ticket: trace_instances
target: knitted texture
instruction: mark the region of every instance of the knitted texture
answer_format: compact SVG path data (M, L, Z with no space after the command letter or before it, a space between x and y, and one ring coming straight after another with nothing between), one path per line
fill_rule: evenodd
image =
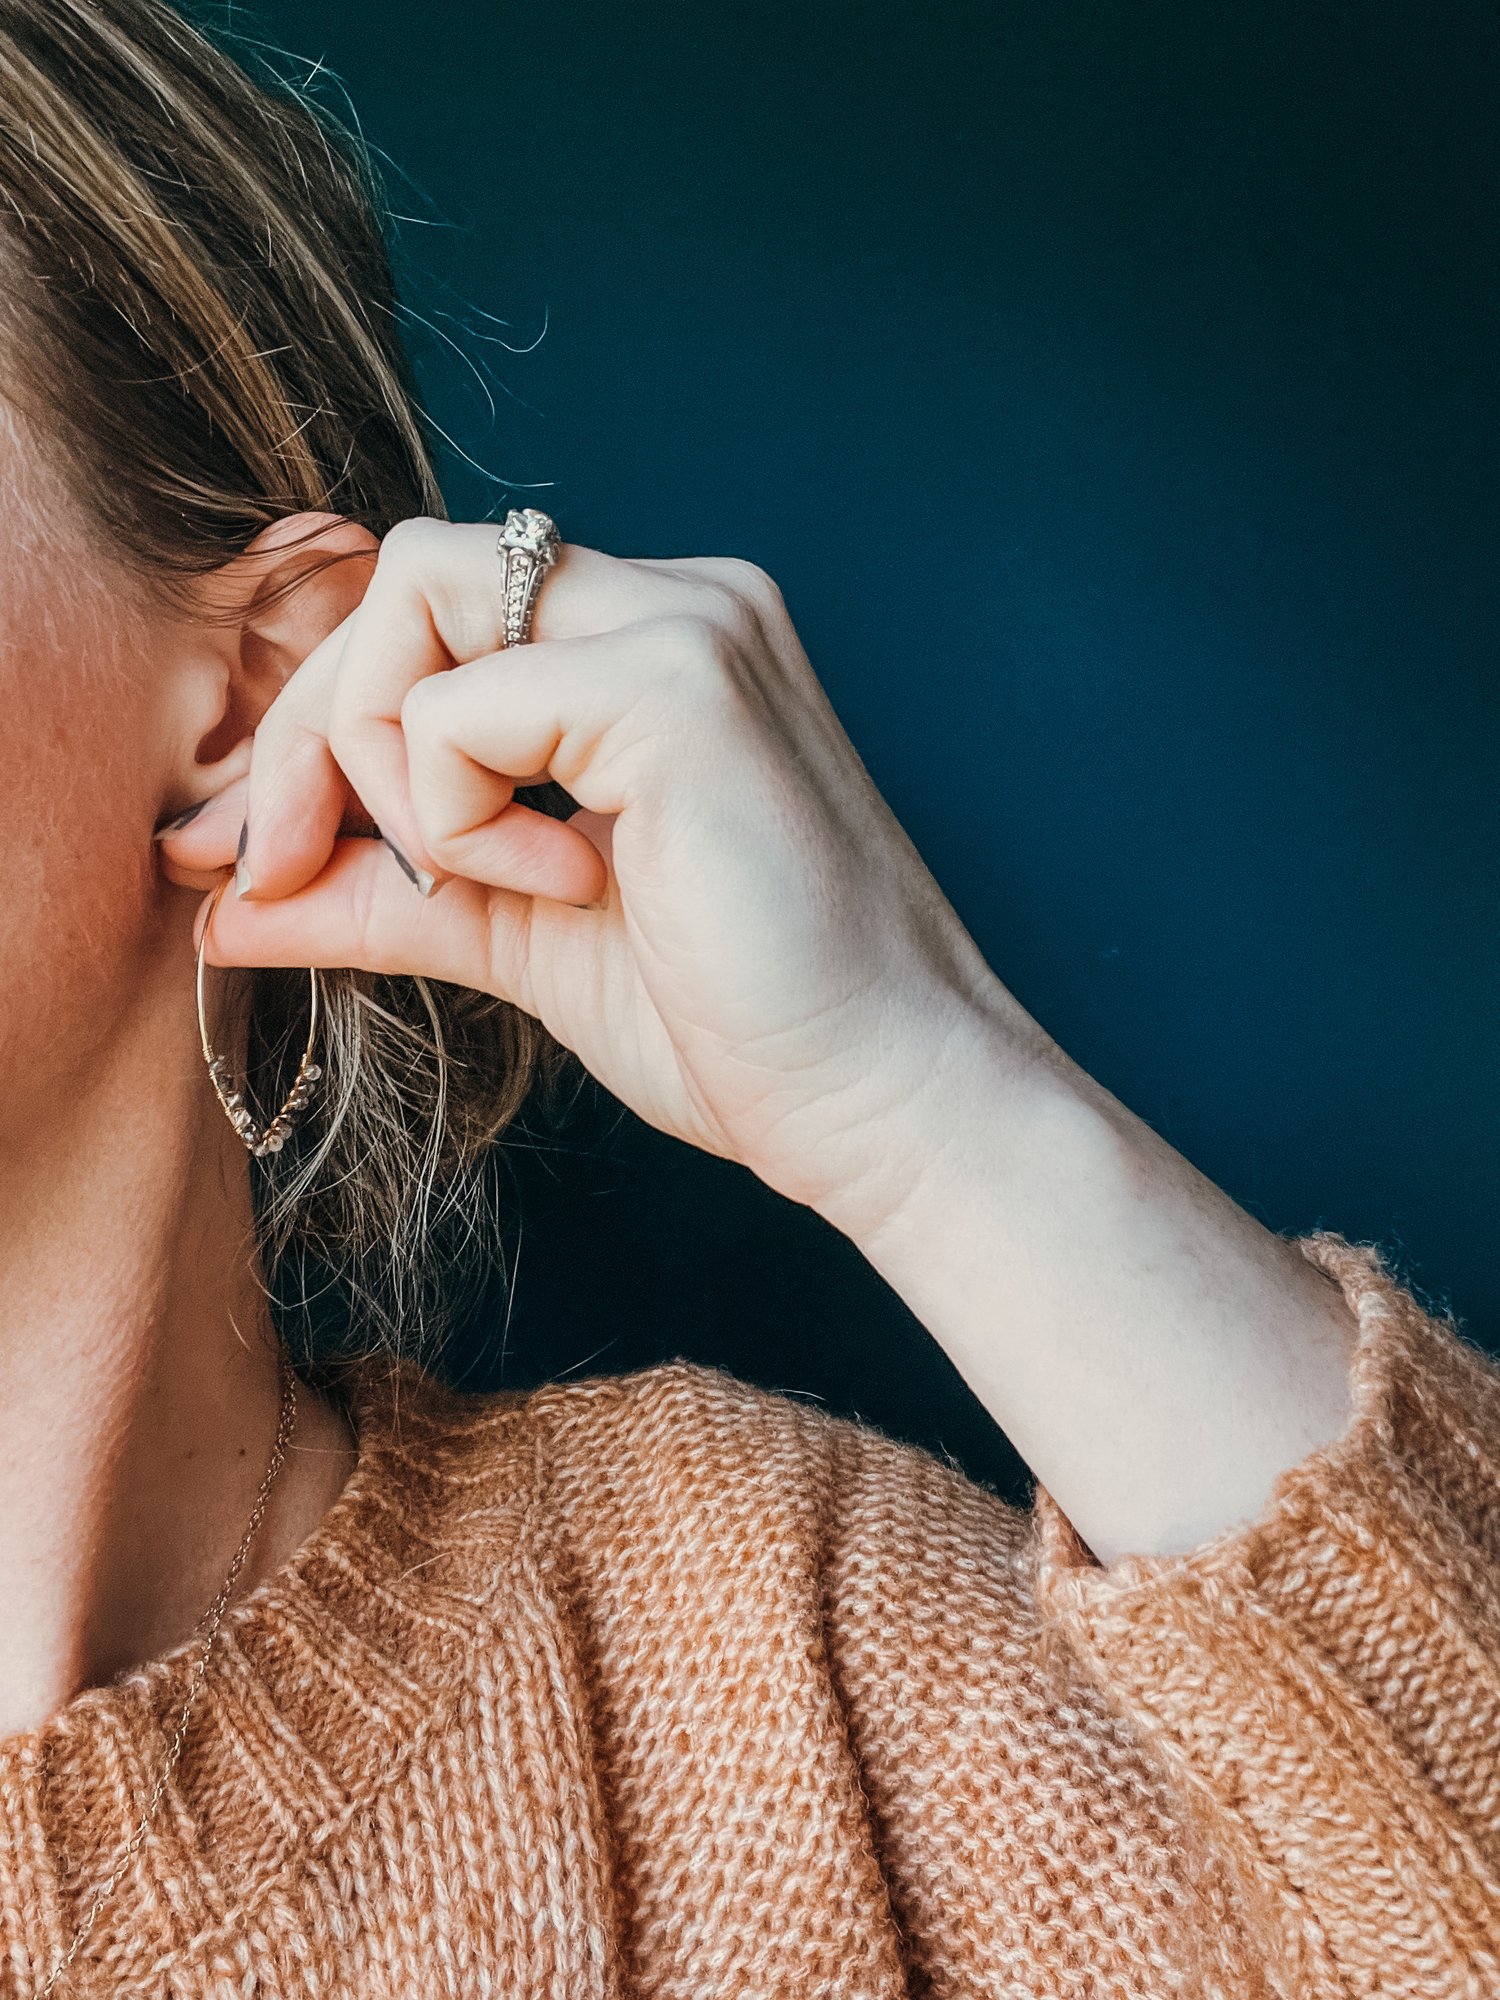
M1301 1247L1342 1285L1360 1320L1345 1433L1285 1473L1261 1515L1182 1556L1095 1561L1044 1488L1023 1514L930 1456L807 1404L686 1362L523 1392L459 1393L409 1364L364 1363L351 1389L359 1462L333 1508L292 1558L227 1612L178 1773L76 1963L71 1994L182 2000L711 2000L1350 2000L1353 1995L1479 2000L1500 1994L1500 1371L1399 1287L1374 1252L1322 1234ZM66 1945L144 1810L195 1655L190 1641L0 1743L0 1997L29 2000Z

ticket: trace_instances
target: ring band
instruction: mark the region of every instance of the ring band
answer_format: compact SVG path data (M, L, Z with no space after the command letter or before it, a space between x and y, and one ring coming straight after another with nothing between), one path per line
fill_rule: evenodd
M532 508L509 511L499 531L497 551L503 566L503 643L507 648L528 641L533 610L545 572L559 559L560 537L555 523L545 512Z

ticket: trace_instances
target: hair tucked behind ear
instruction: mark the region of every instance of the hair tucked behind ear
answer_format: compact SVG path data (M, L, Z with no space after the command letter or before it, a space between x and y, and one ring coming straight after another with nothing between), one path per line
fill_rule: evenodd
M235 56L160 0L0 0L0 238L12 277L0 290L0 368L6 397L56 452L65 482L117 554L168 602L183 579L228 562L269 522L306 509L337 511L381 536L403 516L445 514L401 337L379 180L367 152L324 108L270 71L248 47ZM434 981L344 971L324 974L324 1083L282 1152L253 1163L260 1248L269 1288L284 1319L319 1285L343 1295L340 1315L317 1315L319 1358L330 1359L380 1344L432 1356L494 1227L485 1158L536 1080L572 1074L567 1056L530 1017L492 998ZM253 1089L263 1104L279 1102L306 1035L307 974L273 970L243 974L244 1031ZM306 575L338 557L310 555Z

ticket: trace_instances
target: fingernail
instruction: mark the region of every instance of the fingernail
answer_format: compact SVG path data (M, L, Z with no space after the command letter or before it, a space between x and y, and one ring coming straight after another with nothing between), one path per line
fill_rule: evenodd
M248 817L243 823L237 846L235 876L236 896L244 897L251 889L251 880L244 861L248 835Z
M435 878L425 870L417 870L391 839L382 832L380 836L409 880L425 899L432 894L435 886Z
M154 830L152 840L159 840L180 830L192 821L210 803L210 799L204 799L190 806Z

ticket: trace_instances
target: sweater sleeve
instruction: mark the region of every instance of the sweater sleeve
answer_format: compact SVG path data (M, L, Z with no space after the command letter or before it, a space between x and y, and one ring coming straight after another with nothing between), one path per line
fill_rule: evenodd
M1179 1556L1126 1557L1101 1566L1044 1487L1038 1486L1031 1519L1036 1599L1047 1644L1062 1648L1156 1757L1227 1867L1272 1990L1290 1995L1487 1997L1500 1993L1500 1373L1447 1319L1433 1316L1396 1282L1376 1250L1324 1233L1301 1239L1302 1251L1341 1286L1358 1319L1349 1420L1340 1436L1283 1473L1260 1515Z

